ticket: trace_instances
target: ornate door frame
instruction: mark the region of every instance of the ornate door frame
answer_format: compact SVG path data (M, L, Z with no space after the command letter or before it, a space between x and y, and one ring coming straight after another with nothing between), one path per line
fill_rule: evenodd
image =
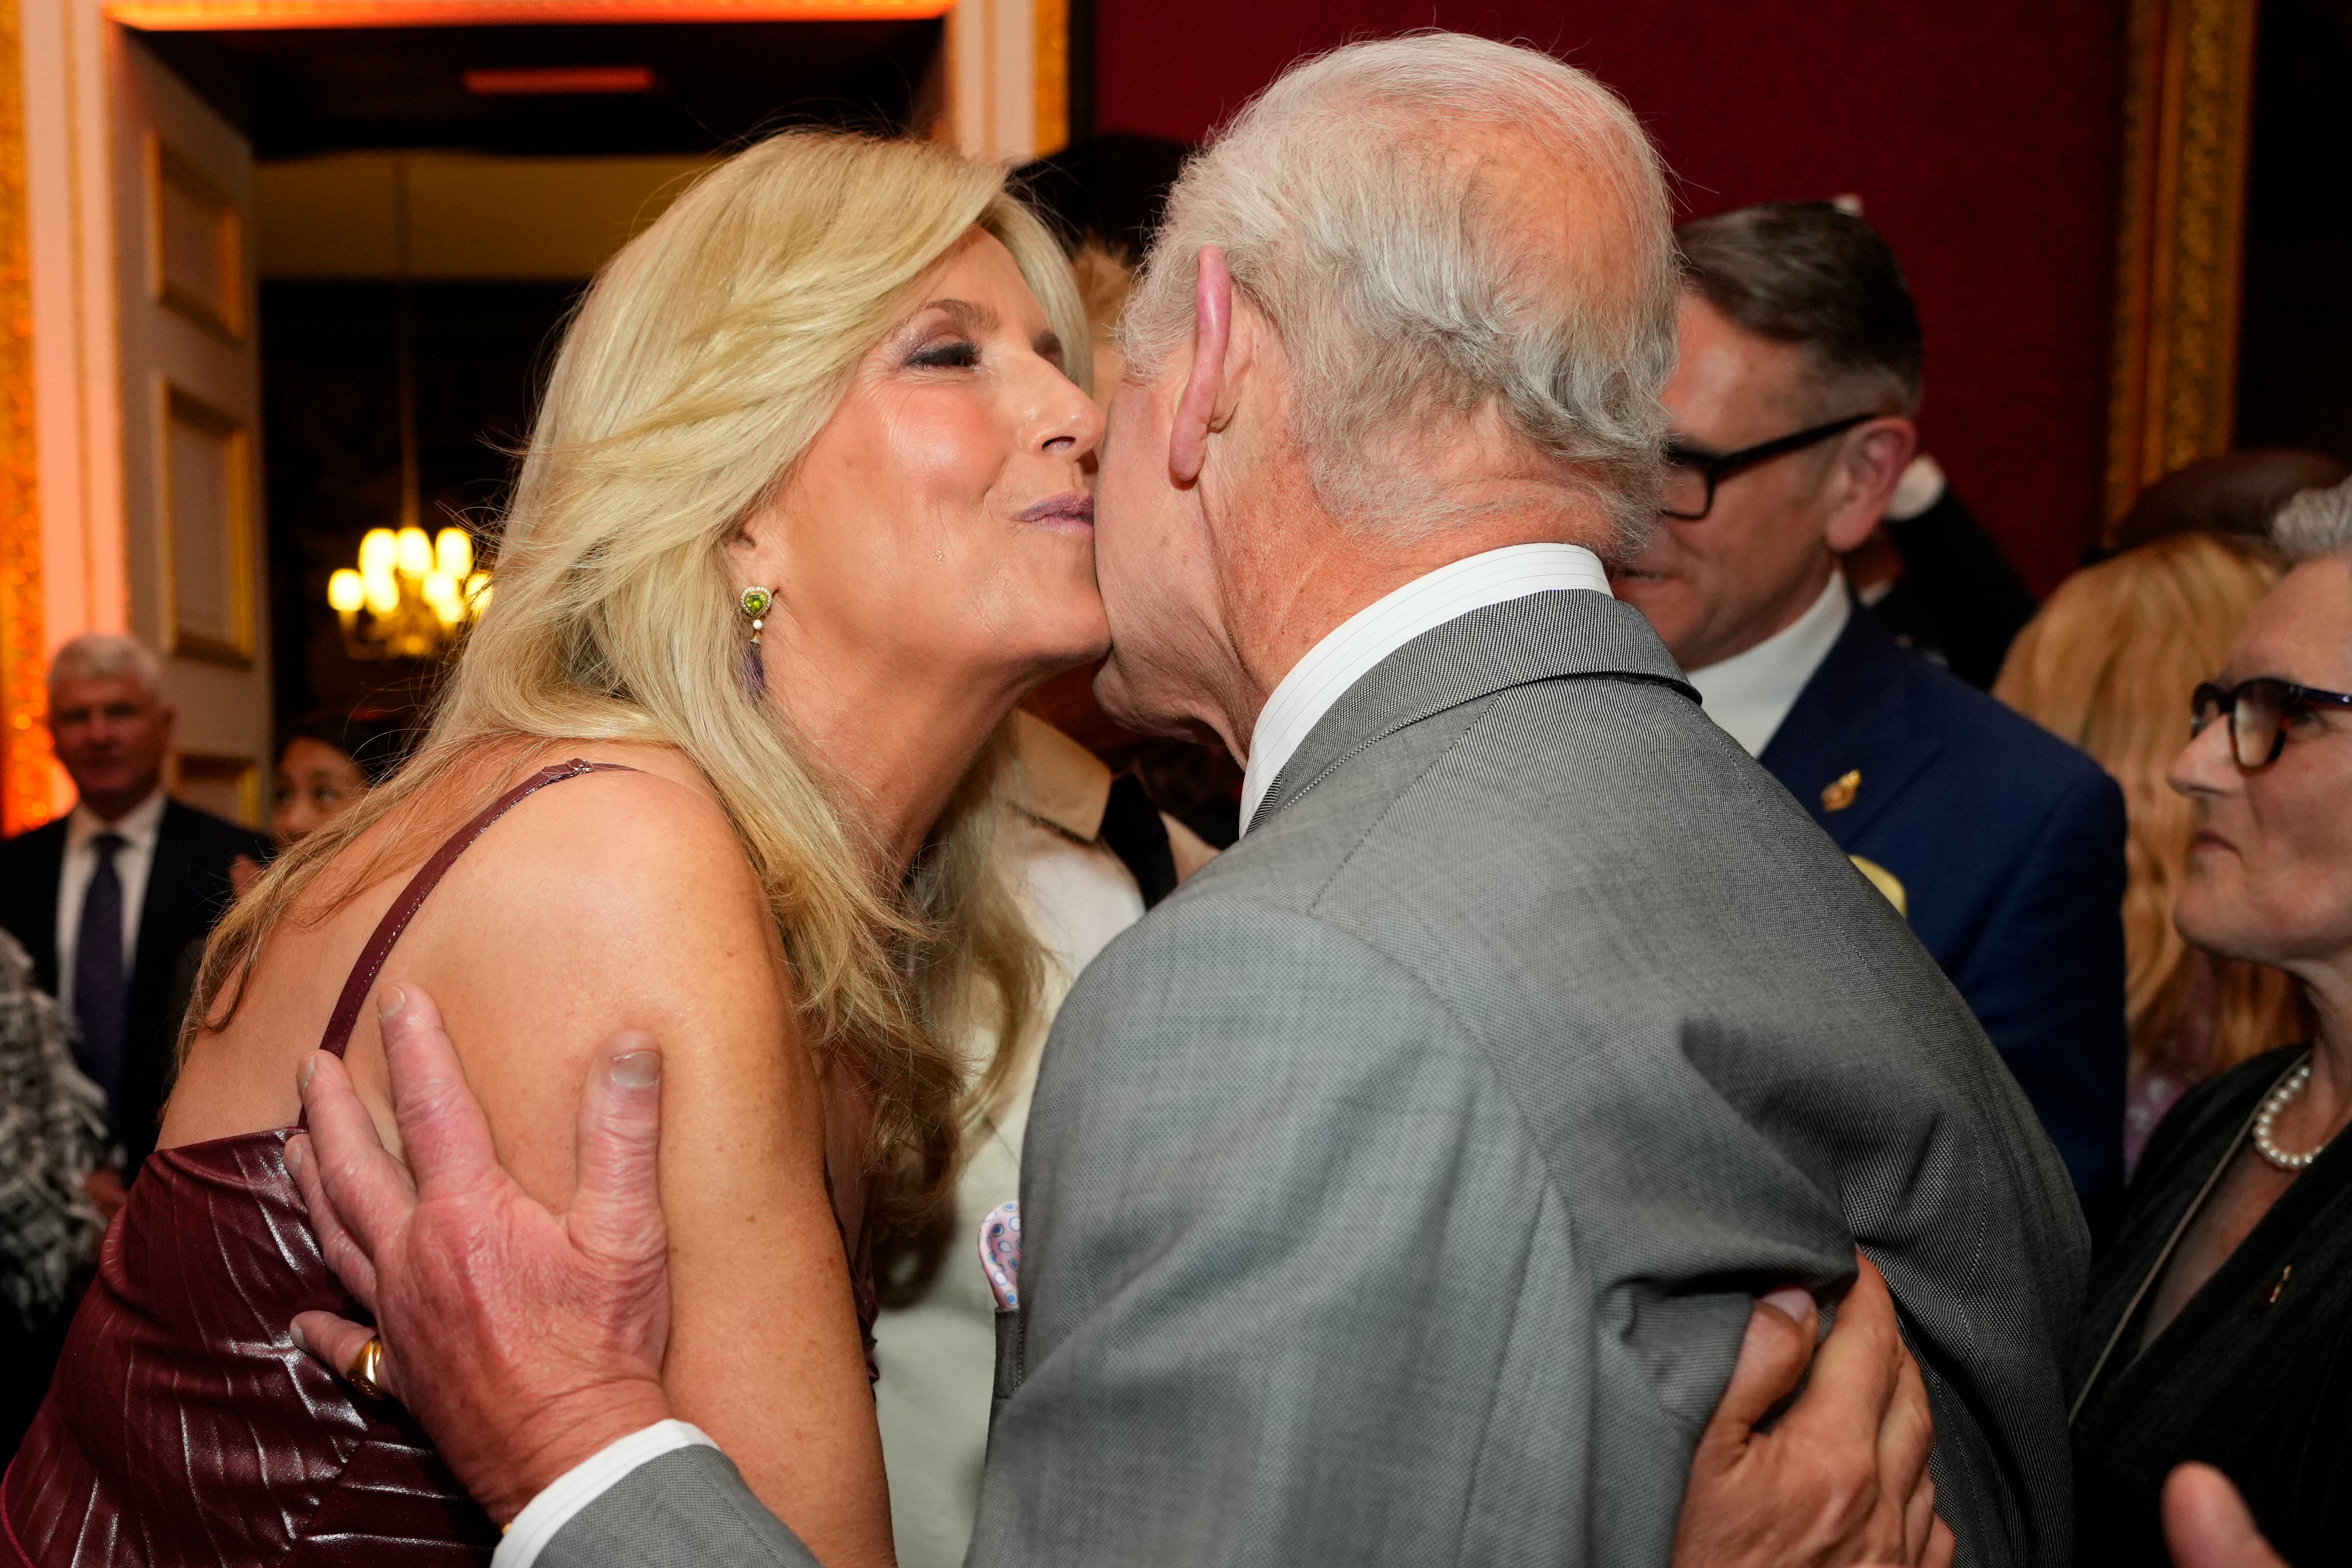
M2254 76L2257 0L2133 0L2129 23L2122 194L2105 502L2108 521L2121 518L2146 485L2197 458L2228 450L2233 435L2245 199Z
M28 204L26 199L24 84L19 0L0 0L0 832L13 833L48 818L51 793L44 674L47 656L40 517L37 502Z

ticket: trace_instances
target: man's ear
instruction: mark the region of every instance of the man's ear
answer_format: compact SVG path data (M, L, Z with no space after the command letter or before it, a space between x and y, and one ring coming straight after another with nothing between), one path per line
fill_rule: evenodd
M1195 342L1192 365L1173 418L1170 441L1170 470L1174 482L1187 485L1197 479L1205 462L1208 437L1230 416L1233 382L1231 372L1233 284L1221 247L1202 246L1197 259Z
M1881 523L1904 472L1918 448L1916 426L1907 418L1887 417L1871 421L1851 433L1843 441L1838 468L1832 480L1839 491L1839 504L1824 528L1824 539L1832 551L1842 554L1860 546Z

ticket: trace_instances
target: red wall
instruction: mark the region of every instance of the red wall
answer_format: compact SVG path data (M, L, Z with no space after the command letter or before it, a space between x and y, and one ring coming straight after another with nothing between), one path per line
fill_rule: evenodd
M1632 0L1586 8L1530 3L1434 5L1423 0L1097 0L1098 126L1194 142L1300 53L1431 24L1535 43L1593 72L1625 96L1661 143L1689 216L1767 199L1858 195L1906 267L1926 326L1927 363L1926 442L2039 593L2055 585L2096 531L2100 507L2126 0Z

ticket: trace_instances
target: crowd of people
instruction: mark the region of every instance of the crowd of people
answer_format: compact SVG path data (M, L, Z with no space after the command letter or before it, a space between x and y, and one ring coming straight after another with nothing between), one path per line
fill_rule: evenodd
M1898 258L1851 203L1776 202L1670 225L1664 173L1632 110L1583 72L1522 47L1425 33L1295 65L1186 165L1147 257L1065 246L1000 172L928 143L790 131L719 166L604 268L567 329L500 532L497 594L427 716L314 714L284 732L268 840L173 799L165 672L134 638L90 634L55 655L47 721L76 807L0 847L0 1202L5 1538L24 1563L957 1564L1433 1562L2274 1564L2330 1562L2352 1518L2352 479L2308 454L2235 454L2175 474L2038 608L1917 437L1927 360ZM1212 739L1241 766L1239 820L1203 837L1139 759Z

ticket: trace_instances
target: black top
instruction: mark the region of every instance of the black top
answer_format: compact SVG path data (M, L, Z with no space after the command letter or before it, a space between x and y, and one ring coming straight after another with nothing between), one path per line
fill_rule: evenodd
M2190 1092L2159 1125L2136 1176L2118 1233L2094 1271L2074 1370L2077 1385L2089 1376L2120 1322L2125 1330L2075 1418L2078 1563L2168 1566L2158 1514L2161 1485L2174 1466L2193 1458L2219 1467L2242 1490L2258 1523L2290 1564L2339 1562L2352 1530L2352 1138L2338 1138L2295 1180L2242 1243L2151 1344L2135 1353L2154 1288L2134 1300L2217 1166L2249 1141L2248 1126L2263 1098L2304 1053L2299 1046L2263 1054Z

